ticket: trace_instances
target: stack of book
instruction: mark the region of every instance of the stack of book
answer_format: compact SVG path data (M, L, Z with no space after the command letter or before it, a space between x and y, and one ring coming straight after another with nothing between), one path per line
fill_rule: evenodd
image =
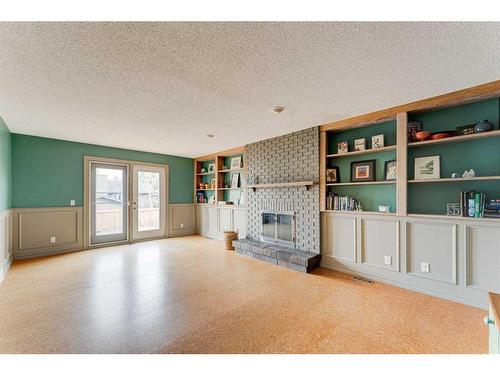
M336 193L330 193L327 199L327 210L351 211L355 211L360 210L360 205L358 201L352 197L347 195L348 196L340 196Z
M484 193L477 192L473 191L462 191L460 198L460 204L461 212L463 217L469 217L480 218L485 217L485 205L486 197Z
M500 218L500 199L493 199L495 200L490 200L490 202L486 204L484 208L483 217L488 218Z

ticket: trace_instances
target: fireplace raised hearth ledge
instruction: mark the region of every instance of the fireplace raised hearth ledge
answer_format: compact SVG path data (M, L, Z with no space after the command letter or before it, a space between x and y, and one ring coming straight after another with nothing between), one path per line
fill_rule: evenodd
M248 256L287 268L302 272L309 272L318 267L319 267L321 256L322 255L290 248L284 246L245 239L235 240L233 244L237 253Z

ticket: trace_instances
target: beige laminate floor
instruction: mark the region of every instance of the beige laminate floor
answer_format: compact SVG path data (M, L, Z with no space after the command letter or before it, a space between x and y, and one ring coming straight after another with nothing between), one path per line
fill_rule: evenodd
M0 353L430 353L487 353L487 329L481 321L485 311L379 283L371 284L353 280L347 275L323 269L311 274L300 273L225 251L222 242L194 236L182 238L161 240L24 261L15 262L0 287Z

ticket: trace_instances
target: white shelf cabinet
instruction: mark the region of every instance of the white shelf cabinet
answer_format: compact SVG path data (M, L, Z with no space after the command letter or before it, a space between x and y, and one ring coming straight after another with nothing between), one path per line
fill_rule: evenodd
M197 233L203 236L214 239L222 240L224 237L223 231L227 230L234 230L239 232L239 238L246 238L246 208L239 206L223 206L203 204L197 204L196 207L197 214L196 215L197 221L196 225L197 229Z

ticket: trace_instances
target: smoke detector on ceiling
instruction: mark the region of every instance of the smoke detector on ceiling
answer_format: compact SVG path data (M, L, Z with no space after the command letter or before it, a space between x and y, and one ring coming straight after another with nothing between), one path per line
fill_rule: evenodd
M284 111L284 106L280 105L276 105L278 106L274 106L272 109L273 112L279 114Z

